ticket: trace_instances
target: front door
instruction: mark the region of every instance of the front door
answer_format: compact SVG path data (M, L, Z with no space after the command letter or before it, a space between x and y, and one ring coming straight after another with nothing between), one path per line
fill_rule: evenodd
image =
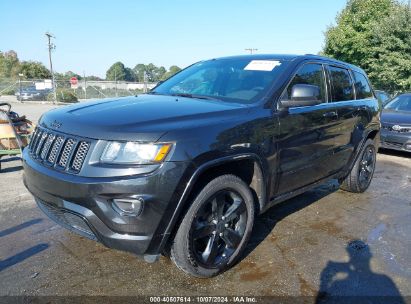
M331 174L334 168L331 166L333 150L335 142L336 126L338 120L338 116L333 103L328 103L327 88L325 80L325 71L323 65L319 63L307 63L300 67L281 98L289 98L291 93L292 86L296 84L308 84L320 87L321 103L316 105L290 108L286 110L279 110L280 133L278 138L279 160L279 176L276 194L283 194L312 183L325 177Z

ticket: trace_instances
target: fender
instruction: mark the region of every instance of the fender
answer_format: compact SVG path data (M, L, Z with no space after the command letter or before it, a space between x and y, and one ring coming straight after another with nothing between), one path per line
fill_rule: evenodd
M372 132L377 131L377 133L374 140L376 141L376 147L378 151L378 148L380 139L379 135L380 131L380 128L378 124L373 124L372 126L364 130L362 138L357 145L352 157L348 163L340 179L345 179L348 175L352 169L360 154L365 143L369 137L369 136Z
M164 232L161 236L161 241L152 241L151 244L160 244L154 248L149 248L149 252L161 253L165 247L174 228L179 219L182 212L187 203L188 198L194 185L198 182L198 177L204 172L209 169L216 166L233 161L248 159L253 160L257 165L261 173L261 179L260 183L262 187L261 196L259 197L260 211L266 203L267 193L267 187L266 183L268 179L261 160L257 154L253 153L243 153L239 154L233 155L212 160L205 163L196 168L194 172L191 176L177 204L174 212Z

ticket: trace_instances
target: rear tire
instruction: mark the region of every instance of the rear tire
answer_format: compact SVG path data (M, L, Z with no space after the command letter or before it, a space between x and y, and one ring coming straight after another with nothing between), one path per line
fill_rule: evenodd
M241 254L249 240L254 222L255 209L254 198L248 185L235 175L224 175L214 179L205 186L197 196L184 217L172 243L171 250L171 258L178 268L191 275L202 278L212 277L228 269L234 264Z
M361 193L367 190L370 184L375 170L376 160L376 146L374 140L370 139L367 139L360 153L360 154L348 176L345 179L340 186L342 190L355 193Z

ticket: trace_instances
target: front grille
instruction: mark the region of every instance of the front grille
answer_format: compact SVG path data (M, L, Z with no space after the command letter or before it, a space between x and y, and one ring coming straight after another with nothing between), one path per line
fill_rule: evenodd
M73 139L71 139L71 138L67 140L65 144L62 152L58 163L59 165L60 166L64 168L66 167L70 156L76 143Z
M40 209L51 219L63 227L83 236L93 240L97 240L96 236L86 221L83 217L77 214L68 211L64 209L57 208L38 199L35 199Z
M82 165L87 154L90 145L88 142L84 142L84 141L80 143L76 152L76 156L73 161L72 165L72 169L77 170L75 171L80 171Z
M30 153L36 161L43 162L48 166L52 166L58 170L65 170L74 173L80 172L85 160L91 144L89 141L76 139L76 138L37 128L32 138L29 148Z
M400 126L400 128L398 129L393 129L394 126L386 125L382 125L382 129L384 129L392 132L401 133L411 133L411 126Z

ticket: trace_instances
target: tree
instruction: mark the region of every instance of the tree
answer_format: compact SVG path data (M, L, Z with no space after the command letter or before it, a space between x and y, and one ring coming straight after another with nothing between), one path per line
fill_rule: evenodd
M168 72L165 73L161 78L161 80L165 80L169 78L180 71L181 71L181 68L177 67L179 66L174 65L170 67Z
M143 82L144 80L144 74L146 70L145 64L141 64L141 63L135 66L133 70L135 75L136 75L136 81Z
M337 24L328 28L325 34L325 45L323 51L325 55L360 66L367 72L373 84L377 87L391 91L396 90L410 90L409 81L411 71L409 67L411 63L410 54L410 13L405 4L400 3L393 0L349 0L347 5L337 17Z
M102 81L103 79L97 76L91 75L84 77L87 79L85 80L96 81Z
M0 53L0 78L14 78L14 79L18 77L20 63L16 52L12 50L9 51L4 53Z
M411 91L411 11L405 6L396 6L390 15L383 19L381 23L376 26L373 37L373 44L379 47L374 47L374 57L377 60L371 60L369 68L369 77L373 79L373 83L379 88L392 92L399 91Z
M134 72L131 68L126 67L126 75L125 80L128 81L134 81L132 82L136 81L136 76Z
M51 78L51 74L50 72L42 63L33 61L24 61L20 64L19 73L23 74L25 78L32 79L44 79Z
M130 68L126 68L122 62L116 62L107 70L106 75L106 80L128 81L134 81L135 77L134 73Z

